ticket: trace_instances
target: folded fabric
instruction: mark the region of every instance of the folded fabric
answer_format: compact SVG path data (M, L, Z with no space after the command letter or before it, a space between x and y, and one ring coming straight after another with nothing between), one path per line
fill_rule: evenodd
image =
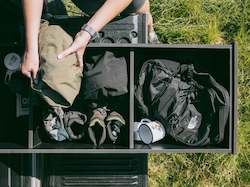
M65 113L64 118L64 125L66 130L68 134L70 139L73 140L78 140L83 138L85 134L84 126L87 120L87 119L86 115L76 111L69 111Z
M87 120L87 119L86 115L79 112L73 111L64 112L62 108L60 107L53 107L52 109L48 110L43 119L43 123L45 130L48 134L50 138L57 141L72 140L77 140L82 139L85 134L84 128L83 128Z
M51 139L58 141L63 141L69 139L69 136L65 128L64 127L64 123L63 118L64 114L63 110L59 107L55 107L47 112L44 116L43 119L43 123L45 130L48 134Z
M88 129L89 137L91 141L92 141L95 146L103 144L106 138L106 128L105 123L104 121L107 116L107 111L109 110L105 107L101 107L103 108L98 108L93 111L93 114L91 118L90 117L90 121Z
M65 32L60 26L52 25L48 25L48 22L43 22L41 25L39 35L39 46L40 64L40 68L38 74L37 80L32 82L32 87L50 106L54 107L58 106L63 107L70 107L78 94L80 89L82 74L82 68L76 66L77 59L74 53L70 55L61 60L58 60L57 55L64 50L70 46L73 41L72 37Z
M107 97L112 96L118 96L128 93L128 80L127 63L125 57L121 56L116 56L114 52L109 51L105 51L90 51L85 54L84 74L81 92L81 98L85 100L89 100L94 101L98 103L103 102Z
M118 137L121 132L121 128L125 125L125 121L123 117L118 113L114 111L110 113L106 119L107 130L109 138L114 144L118 138Z

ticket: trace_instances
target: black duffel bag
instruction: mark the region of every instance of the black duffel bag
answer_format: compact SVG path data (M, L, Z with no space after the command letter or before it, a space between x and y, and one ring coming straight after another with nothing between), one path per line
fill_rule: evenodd
M136 86L135 94L136 102L136 106L141 118L148 118L160 121L165 127L167 134L174 138L178 142L191 146L201 146L211 144L217 144L224 140L224 132L229 113L229 95L226 89L216 82L214 78L208 73L196 73L192 64L188 65L186 64L180 65L180 63L164 59L153 59L145 62L142 66Z

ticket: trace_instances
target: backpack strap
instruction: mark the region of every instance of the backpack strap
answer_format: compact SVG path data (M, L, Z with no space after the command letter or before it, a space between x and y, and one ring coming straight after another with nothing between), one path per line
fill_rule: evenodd
M145 83L146 78L146 74L147 76L146 70L149 69L150 64L147 60L147 62L145 62L142 66L140 71L138 80L136 84L135 93L135 97L137 100L139 104L137 105L143 115L148 116L149 114L149 110L145 103L144 104L143 87Z
M217 115L213 118L217 121L212 121L211 134L211 140L212 142L217 144L224 140L224 136L225 126L226 126L228 119L230 107L230 99L228 91L213 78L210 74L206 73L196 73L196 80L197 78L199 83L200 81L204 86L208 88L208 92L209 92L212 105L213 109L216 114Z

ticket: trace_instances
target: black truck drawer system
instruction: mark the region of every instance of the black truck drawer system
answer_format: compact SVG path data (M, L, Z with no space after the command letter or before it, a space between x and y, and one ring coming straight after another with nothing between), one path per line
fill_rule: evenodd
M57 154L23 154L7 155L0 155L0 185L3 187L24 187L28 186L35 187L65 187L69 186L73 187L96 186L108 186L112 187L119 186L130 187L128 186L139 187L143 187L147 186L147 154L120 154L118 155L102 154L85 155L81 154L65 154L61 155Z
M236 149L236 120L237 116L236 107L236 86L237 88L236 73L237 68L236 59L236 44L219 46L203 45L169 45L123 44L90 44L87 51L108 50L121 54L127 58L129 83L128 88L129 92L129 96L124 102L126 106L129 130L123 143L118 145L110 144L106 144L102 147L94 150L92 145L87 143L61 142L54 144L44 142L43 138L37 131L37 127L38 123L35 117L36 111L36 107L31 107L29 118L15 118L15 95L10 92L7 86L3 83L4 73L4 68L1 68L1 80L0 84L1 88L1 98L2 106L9 106L7 107L2 107L0 115L2 120L2 129L0 133L0 152L5 153L13 152L14 153L65 153L69 152L74 153L137 153L160 152L214 152L235 153ZM197 68L199 72L208 72L222 85L228 90L230 98L230 110L229 119L226 128L224 141L220 144L212 146L198 147L192 147L160 141L150 145L139 144L134 141L132 125L136 117L134 109L134 84L135 80L143 61L153 58L165 58L175 60L181 63L192 62ZM8 52L1 53L2 56Z
M3 63L0 64L0 99L1 103L0 114L1 124L0 139L0 186L39 186L47 187L52 186L59 187L70 186L74 187L85 186L147 186L147 153L154 152L177 153L214 153L218 152L225 153L236 153L237 107L237 47L235 43L228 45L164 45L166 44L153 45L147 44L147 30L146 23L147 19L145 15L134 15L122 19L118 18L104 28L100 33L100 38L89 45L87 51L109 50L121 54L126 58L128 70L128 87L129 93L127 98L124 102L129 130L123 142L118 145L110 144L106 144L99 148L94 148L93 145L85 142L80 143L70 142L66 142L52 143L45 141L43 135L39 134L37 128L38 124L36 116L40 108L33 104L31 98L30 113L29 117L16 117L16 95L4 82L6 70ZM208 72L222 85L226 88L229 93L230 99L230 111L229 118L226 128L224 141L218 145L201 147L191 147L173 143L164 140L150 145L145 145L134 141L133 130L132 126L136 118L134 92L135 88L134 84L139 72L142 63L151 58L165 58L177 61L181 63L193 63L199 72ZM23 51L24 32L22 33L23 28L15 18L11 23L4 21L0 31L0 61L3 62L5 55L11 52L17 53L22 57ZM83 22L83 18L75 17L56 16L50 19L51 24L59 24L73 35L78 31ZM19 28L17 29L10 29L11 33L7 28Z

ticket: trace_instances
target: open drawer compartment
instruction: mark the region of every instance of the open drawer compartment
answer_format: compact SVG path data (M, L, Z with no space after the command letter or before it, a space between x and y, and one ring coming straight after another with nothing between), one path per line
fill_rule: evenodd
M147 145L139 141L134 141L134 148L150 152L158 151L163 152L235 152L236 132L235 134L236 124L236 62L235 55L236 53L234 44L232 45L217 46L201 45L165 45L143 46L139 47L134 50L134 72L135 84L138 79L141 68L143 63L150 59L166 59L178 62L181 64L193 64L196 72L208 73L220 84L228 91L230 99L230 111L224 133L224 139L220 144L198 147L188 146L177 142L171 137L167 135L161 140L151 144ZM134 115L135 122L139 122L142 118L135 103L134 111L135 117Z
M28 109L28 98L26 95L25 97L21 95L22 90L27 89L23 83L24 82L18 78L23 77L17 73L12 74L11 78L8 82L6 75L7 69L4 64L4 60L7 54L14 53L20 55L20 48L12 46L4 47L0 47L0 91L1 89L0 98L1 105L0 112L0 128L1 126L0 135L0 149L11 149L28 148L28 117L26 112L22 113L22 108ZM15 93L16 90L19 91L19 95Z
M114 72L112 68L118 67L114 63L122 63L127 78L126 82L125 87L127 87L127 91L121 95L110 95L108 94L117 90L112 90L109 92L108 88L103 92L99 90L98 94L98 101L92 98L85 100L86 94L84 97L84 89L88 89L88 86L83 85L85 77L83 79L82 84L82 88L79 94L75 100L72 107L66 110L73 111L79 111L87 116L87 122L83 125L84 137L80 140L67 140L60 142L51 139L48 134L45 130L43 123L43 117L44 105L42 100L36 95L33 99L33 103L31 119L31 126L33 130L32 147L38 149L95 149L93 148L102 149L129 149L129 91L129 84L130 54L129 50L110 48L112 49L100 48L88 48L84 56L84 60L85 64L84 68L88 71L89 66L87 67L86 63L93 65L93 67L97 67L96 63L103 63L102 59L91 64L93 59L100 59L105 58L97 55L103 54L103 51L108 51L105 57L106 58L111 60L111 65L104 66L102 70L100 67L96 73L89 76L91 77L100 74L104 72L112 77L112 73L117 76L117 72ZM93 109L89 108L97 103L97 107L101 107L105 106L109 109L108 114L109 116L112 111L118 112L125 120L125 124L122 128L117 140L115 143L110 139L106 127L106 139L103 144L99 146L95 146L90 139L88 129L90 120L92 115ZM97 140L97 144L100 136L97 131L101 129L95 129ZM105 121L105 125L107 125L107 121ZM74 128L72 125L72 129L74 132ZM76 134L78 129L75 129ZM107 94L104 92L108 90ZM111 56L114 55L115 59ZM113 85L109 85L112 87ZM47 109L45 106L45 110Z

